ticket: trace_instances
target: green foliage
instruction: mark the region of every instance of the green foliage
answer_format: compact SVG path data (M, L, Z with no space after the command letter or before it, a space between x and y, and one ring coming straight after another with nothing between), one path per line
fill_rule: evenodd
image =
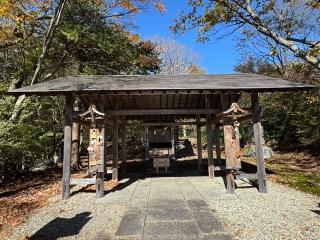
M127 30L121 24L106 20L104 9L87 1L82 0L68 4L62 17L61 21L54 44L57 49L55 49L53 61L60 56L62 52L66 52L66 58L63 65L60 68L59 72L67 71L70 74L146 74L157 70L159 61L157 52L154 45L147 41L142 41L133 37L134 35Z
M155 45L148 41L140 40L138 36L128 31L124 25L119 22L115 22L113 18L108 18L109 13L106 5L98 5L92 1L81 0L79 1L69 1L64 11L59 25L55 33L48 56L45 60L43 74L40 81L45 81L57 77L75 74L147 74L158 70L159 60ZM13 111L13 107L16 100L14 97L0 96L0 176L17 172L23 168L31 168L38 163L50 161L55 153L54 136L61 137L63 133L64 109L64 99L57 97L40 98L34 97L27 98L23 104L23 109L17 122L8 121ZM43 38L49 21L45 19L38 22L34 30L35 34L30 35L22 41L12 46L0 49L0 93L8 90L9 86L16 88L30 84L42 46Z
M61 132L62 128L61 123L57 122L53 125L53 116L57 119L61 118L63 111L61 107L63 102L60 98L45 98L40 101L36 98L30 98L25 103L24 109L18 122L13 123L8 120L12 112L12 106L16 99L12 97L2 97L0 100L0 152L0 173L7 177L11 177L18 172L22 170L22 168L27 169L33 167L38 164L48 162L53 155L53 131Z
M261 106L264 119L263 123L264 129L264 136L266 140L275 140L282 145L293 144L300 144L307 145L314 144L318 146L320 143L320 89L320 75L319 71L307 65L297 62L290 63L285 66L284 75L280 75L274 65L266 63L259 63L250 59L246 62L235 67L235 71L257 73L262 75L275 76L285 78L291 81L304 81L304 83L312 84L318 87L316 90L309 92L301 92L285 93L279 92L270 94L270 93L261 94Z

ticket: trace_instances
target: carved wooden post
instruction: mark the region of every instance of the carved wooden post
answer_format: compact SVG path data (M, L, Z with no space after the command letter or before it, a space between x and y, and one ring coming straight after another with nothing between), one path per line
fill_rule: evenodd
M224 120L224 139L225 151L226 163L226 167L227 175L226 173L227 189L227 193L231 193L231 194L235 193L235 185L233 172L234 170L232 155L233 151L232 140L232 136L233 126L232 126L230 121L226 120Z
M220 137L220 133L219 124L215 124L215 128L214 133L215 137L216 151L216 155L217 161L219 166L221 166L222 162L221 164L221 154Z
M257 171L259 188L259 192L266 193L267 193L267 180L265 168L265 164L263 150L262 137L262 133L260 113L258 95L257 91L251 94L252 107L254 124L254 134L255 148L257 163Z
M227 119L224 119L223 123L224 137L225 156L226 164L226 175L227 189L227 193L231 193L231 194L235 193L235 185L233 171L233 159L231 158L232 152L231 141L232 143L232 131L233 129L231 121ZM224 111L228 108L231 101L230 100L228 95L222 94L221 95L221 107L222 111Z
M112 180L118 182L118 123L118 116L115 116L114 122L113 135L113 139L112 148L113 154L112 171Z
M71 163L72 169L79 169L79 164L80 158L79 154L80 136L80 125L79 121L73 121L72 124L72 146L71 159ZM74 114L77 114L80 110L80 100L78 97L75 101L74 108Z
M102 142L100 146L100 157L102 161L98 168L98 171L96 177L96 197L99 198L103 197L104 195L104 174L105 170L107 153L106 138L106 122L104 118L104 121L101 127L101 133L102 139L100 139L100 141L102 140Z
M72 122L73 102L73 98L70 94L66 96L65 117L64 138L64 148L63 163L63 167L62 188L62 198L65 199L69 197L70 195L70 187L71 165L71 153L72 131Z
M202 169L202 147L201 132L200 117L201 116L197 115L197 124L196 128L197 134L197 149L198 165L198 169L201 173Z

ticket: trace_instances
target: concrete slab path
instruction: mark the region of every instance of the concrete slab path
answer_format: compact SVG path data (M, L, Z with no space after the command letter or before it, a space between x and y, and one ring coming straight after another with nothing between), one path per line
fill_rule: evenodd
M200 177L193 176L191 177L183 176L181 177L163 177L149 178L138 180L132 194L128 205L128 209L121 221L115 235L115 239L124 240L152 239L153 240L172 239L176 240L183 239L204 239L227 240L232 239L231 235L227 232L215 213L210 208L207 202L213 196L216 198L230 198L225 192L224 184L221 178L217 178L213 180L206 177L198 176Z

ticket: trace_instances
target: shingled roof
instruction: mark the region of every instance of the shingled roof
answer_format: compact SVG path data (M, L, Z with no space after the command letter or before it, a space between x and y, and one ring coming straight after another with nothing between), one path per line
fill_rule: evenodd
M195 91L202 91L207 90L212 92L217 91L227 91L238 92L245 91L249 92L253 91L262 92L288 91L301 90L310 90L315 86L287 81L282 79L254 74L235 73L233 74L212 74L190 75L83 75L64 77L25 87L9 91L8 93L14 95L26 94L27 95L64 95L72 93L83 93L98 92L103 93L125 91L125 92L136 91Z

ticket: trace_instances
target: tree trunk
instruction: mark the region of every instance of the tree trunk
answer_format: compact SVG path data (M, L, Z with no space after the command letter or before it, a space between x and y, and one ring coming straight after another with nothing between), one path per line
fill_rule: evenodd
M55 31L59 23L61 15L67 0L60 0L59 4L58 5L55 10L54 15L52 18L45 37L43 45L42 52L38 59L37 67L35 71L32 79L30 85L32 85L38 81L41 75L43 68L43 64L46 57L48 53L54 34ZM14 111L11 117L10 116L10 121L14 121L18 118L23 107L22 105L26 97L25 95L21 95L17 100L14 109Z

